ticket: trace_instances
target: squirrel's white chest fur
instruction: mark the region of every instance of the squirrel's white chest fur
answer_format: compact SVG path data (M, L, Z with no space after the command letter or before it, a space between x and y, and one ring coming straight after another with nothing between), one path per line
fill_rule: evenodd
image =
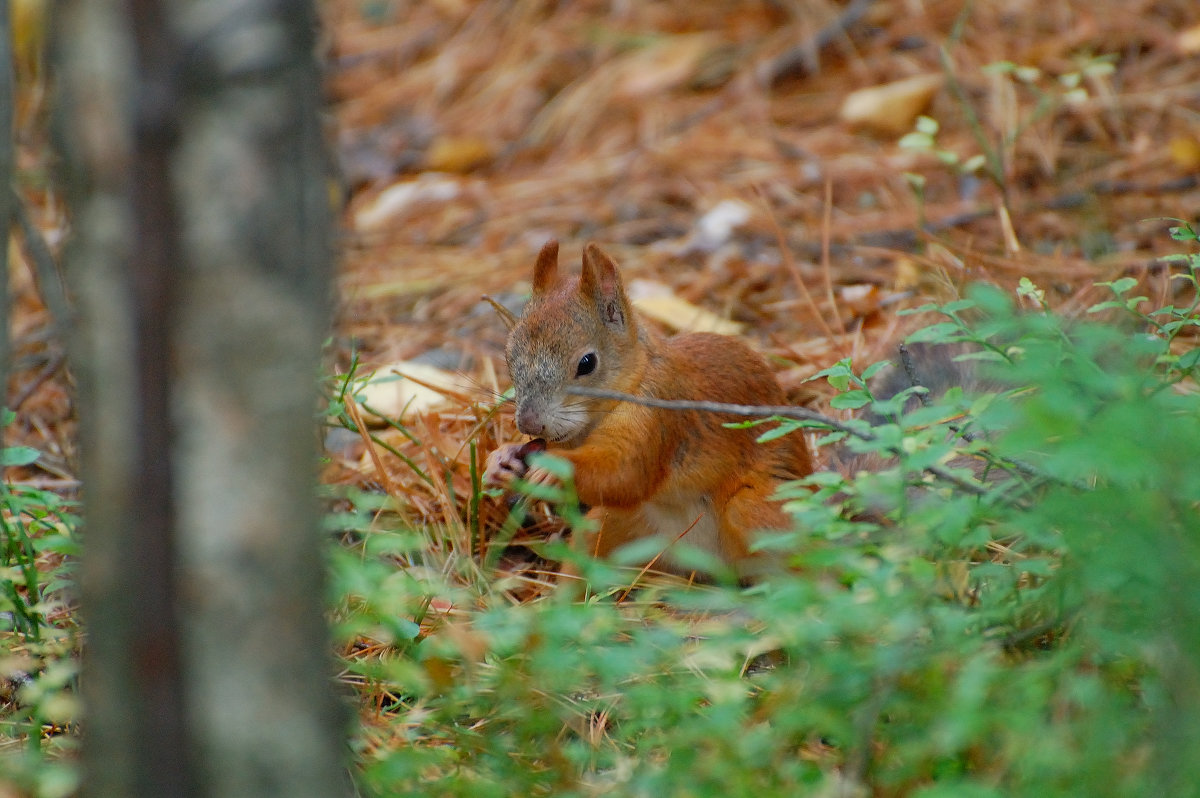
M642 513L651 534L660 538L666 543L673 544L676 540L680 543L703 550L717 557L723 557L725 553L721 550L716 513L710 498L702 494L681 495L659 497L642 505Z

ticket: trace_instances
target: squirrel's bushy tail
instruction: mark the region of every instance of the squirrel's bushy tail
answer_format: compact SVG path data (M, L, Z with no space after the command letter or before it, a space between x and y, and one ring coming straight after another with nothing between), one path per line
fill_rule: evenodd
M904 404L904 413L911 412L925 403L937 400L952 388L958 387L968 396L1003 390L1002 384L981 376L977 360L956 360L959 355L972 351L969 344L947 344L913 343L900 349L889 365L875 375L870 382L871 394L879 401L886 401L913 387L925 388L924 394L914 392ZM887 466L891 458L875 452L865 453L853 452L843 444L831 449L826 457L828 466L850 477L864 470L875 471ZM873 426L891 422L896 419L883 417L868 405L858 416Z

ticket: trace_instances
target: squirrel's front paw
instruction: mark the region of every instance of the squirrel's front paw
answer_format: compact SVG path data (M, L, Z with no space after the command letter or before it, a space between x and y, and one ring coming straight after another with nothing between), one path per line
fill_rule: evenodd
M526 458L532 453L546 450L546 442L539 438L523 444L505 444L489 454L483 480L484 486L507 486L516 478L525 476L528 469Z
M523 476L527 483L534 485L555 486L560 484L559 478L551 472L543 468L535 467L530 467Z
M496 449L488 455L486 468L483 478L483 485L489 487L506 486L525 473L527 467L520 452L522 444L506 444Z

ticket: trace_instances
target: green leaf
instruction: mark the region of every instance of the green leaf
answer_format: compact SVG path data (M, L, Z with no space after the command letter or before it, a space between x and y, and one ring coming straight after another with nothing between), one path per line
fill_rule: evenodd
M802 428L801 424L795 420L778 419L780 422L778 426L763 433L756 439L758 443L764 443L775 440Z
M1134 311L1137 307L1137 306L1150 300L1145 296L1131 297L1125 301L1125 310Z
M953 358L953 362L976 361L1003 363L1009 362L1004 355L991 349L980 349L975 351L962 353L957 355Z
M939 308L941 312L947 315L956 314L964 310L975 308L977 306L977 302L971 299L960 299L944 304Z
M1018 285L1017 292L1018 296L1033 298L1039 305L1044 305L1045 294L1044 290L1040 288L1027 277L1021 277Z
M830 402L830 406L836 409L857 409L869 404L872 400L872 396L868 391L862 390L852 390L835 396Z
M893 364L888 360L883 360L872 364L865 369L860 378L865 381L870 379L881 370Z
M804 381L811 381L824 377L832 387L843 392L856 378L851 369L849 359L844 359L825 369L820 370Z
M976 172L986 164L986 157L982 154L976 154L963 162L960 168L965 173L970 174Z
M573 466L569 460L546 452L537 452L529 456L529 464L545 470L561 480L567 480L573 477Z
M814 445L818 448L844 440L849 434L842 431L835 431L826 435L820 436L813 441Z
M913 315L931 312L936 312L941 308L935 303L930 302L914 308L905 308L898 311L898 315Z
M962 329L959 323L948 321L946 322L939 322L917 330L906 337L905 343L923 343L927 342L944 343L962 340Z
M980 71L986 74L993 75L1001 75L1013 73L1017 68L1017 64L1011 61L1003 60L990 63L983 66Z
M1181 221L1181 226L1174 226L1169 228L1169 234L1172 239L1179 241L1193 241L1200 240L1200 232L1197 232L1187 221L1175 219L1174 221Z
M0 467L19 466L25 466L33 463L39 458L41 453L38 449L27 446L14 446L0 449Z
M898 146L903 149L921 150L922 151L932 149L935 140L928 134L923 132L913 132L902 136L898 142Z
M1179 356L1175 367L1182 371L1189 371L1196 368L1197 364L1200 363L1200 348L1194 348Z
M1095 285L1109 287L1114 294L1119 297L1137 285L1137 279L1130 277L1125 277L1114 281L1097 282Z

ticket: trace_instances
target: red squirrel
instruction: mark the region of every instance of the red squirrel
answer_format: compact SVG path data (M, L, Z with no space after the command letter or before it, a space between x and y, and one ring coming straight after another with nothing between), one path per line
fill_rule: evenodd
M718 557L744 578L761 572L769 559L751 552L756 531L791 529L792 521L772 496L779 484L805 477L813 471L812 457L802 434L795 433L761 444L755 441L761 430L725 428L722 424L739 419L711 413L652 408L629 402L575 395L566 391L574 386L608 389L646 398L784 405L785 395L763 358L737 339L705 332L667 337L640 322L626 294L615 262L592 242L584 249L579 277L559 275L557 241L550 241L540 250L534 270L532 295L521 319L502 311L510 328L505 354L515 390L517 427L523 434L545 439L549 452L571 463L579 501L591 508L592 531L576 530L573 539L576 549L604 558L626 543L654 536L666 547L678 539ZM484 483L505 486L518 475L535 482L552 482L549 472L525 464L530 444L507 444L489 455ZM669 549L657 565L673 571Z

